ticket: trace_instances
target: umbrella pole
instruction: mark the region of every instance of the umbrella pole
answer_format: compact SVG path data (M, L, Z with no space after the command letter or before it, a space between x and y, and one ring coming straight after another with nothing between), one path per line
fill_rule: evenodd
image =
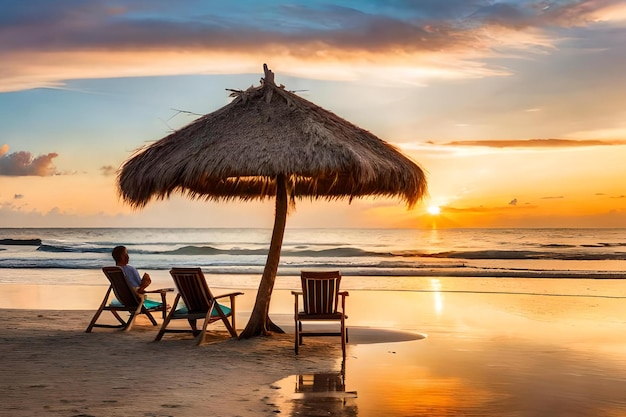
M279 174L276 179L276 194L275 219L271 242L264 270L258 290L254 307L249 321L239 337L241 339L262 335L266 335L270 331L284 333L284 331L270 320L269 315L269 309L271 297L278 267L286 223L287 213L287 194L284 174Z

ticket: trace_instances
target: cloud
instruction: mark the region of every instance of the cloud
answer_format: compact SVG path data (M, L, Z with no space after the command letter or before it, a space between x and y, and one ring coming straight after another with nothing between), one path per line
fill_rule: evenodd
M555 199L563 199L566 197L562 196L544 196L546 197L541 197L542 200Z
M22 194L15 194L14 197L14 199L21 199L25 196Z
M527 204L521 207L517 207L517 205L515 209L509 207L510 203L506 206L495 206L491 207L481 206L464 207L460 208L448 206L444 207L441 207L442 212L450 213L465 214L479 214L494 213L511 212L512 210L533 209L537 207Z
M108 166L104 166L100 167L100 172L101 170L102 175L107 176L111 176L115 174L116 170L116 168L110 165L106 165Z
M0 176L48 176L57 174L56 169L51 160L59 155L56 153L51 153L33 158L30 152L21 151L0 156ZM3 150L8 148L3 148Z
M617 0L563 2L539 3L530 0L513 3L495 3L491 0L399 1L380 6L373 2L354 3L353 7L311 2L294 6L270 1L257 6L224 1L219 7L183 5L162 0L128 3L123 8L105 0L89 1L5 0L0 18L0 57L3 63L3 74L0 91L61 86L66 79L130 76L168 75L193 73L258 72L261 60L272 57L272 66L288 69L291 74L340 79L386 74L390 81L402 74L402 79L417 82L445 78L469 78L509 75L510 70L491 64L491 57L511 54L509 50L528 50L544 53L555 48L556 43L566 38L558 29L581 27L593 24L601 17L610 23L611 15L606 10L621 3Z
M503 148L552 148L575 147L606 146L613 146L626 145L626 140L580 140L558 139L526 139L522 140L488 140L466 141L454 141L443 144L446 146L459 146Z
M573 132L568 134L568 138L573 139L585 139L590 137L605 140L616 140L618 141L622 138L626 137L626 127L622 126L618 126L610 128L603 128L592 130Z
M518 202L517 198L515 198L508 203L510 205L516 206Z

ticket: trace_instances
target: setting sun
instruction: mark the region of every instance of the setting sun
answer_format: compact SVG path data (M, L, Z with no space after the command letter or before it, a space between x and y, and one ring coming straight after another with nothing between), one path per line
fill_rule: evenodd
M432 205L434 206L429 206L427 209L428 213L432 215L439 215L441 211L441 210L439 206Z

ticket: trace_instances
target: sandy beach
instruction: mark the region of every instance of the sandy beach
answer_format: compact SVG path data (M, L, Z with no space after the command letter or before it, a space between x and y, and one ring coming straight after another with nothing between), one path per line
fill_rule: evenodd
M435 281L434 290L421 292L377 291L351 291L348 303L350 335L346 361L342 361L339 343L332 338L307 338L298 357L293 352L292 298L288 291L275 291L270 314L287 333L245 340L230 340L221 326L215 326L206 345L198 347L189 335L166 336L162 342L152 342L157 330L142 318L131 332L103 329L83 333L105 289L94 286L65 310L52 303L22 304L29 309L13 308L10 301L22 297L37 300L37 293L55 294L50 299L62 304L61 293L72 294L72 287L3 284L0 299L0 416L268 416L273 415L318 416L626 416L626 321L621 280L535 280L501 281L500 290L478 289L485 284L461 278ZM239 305L238 328L244 327L254 294L248 290Z

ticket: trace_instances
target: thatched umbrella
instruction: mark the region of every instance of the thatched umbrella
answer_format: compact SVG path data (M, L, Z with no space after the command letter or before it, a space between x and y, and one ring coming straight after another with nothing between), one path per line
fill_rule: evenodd
M240 337L244 338L264 334L271 330L280 331L267 316L279 261L289 203L295 204L295 198L336 200L367 196L401 197L410 209L426 192L426 180L423 170L392 146L370 133L275 84L273 73L264 65L265 76L259 86L242 91L231 90L234 101L214 112L201 117L183 128L140 150L123 164L118 174L118 187L122 198L136 208L144 207L151 199L164 199L177 192L194 199L217 200L263 200L274 196L276 206L274 227L266 264L251 317Z

